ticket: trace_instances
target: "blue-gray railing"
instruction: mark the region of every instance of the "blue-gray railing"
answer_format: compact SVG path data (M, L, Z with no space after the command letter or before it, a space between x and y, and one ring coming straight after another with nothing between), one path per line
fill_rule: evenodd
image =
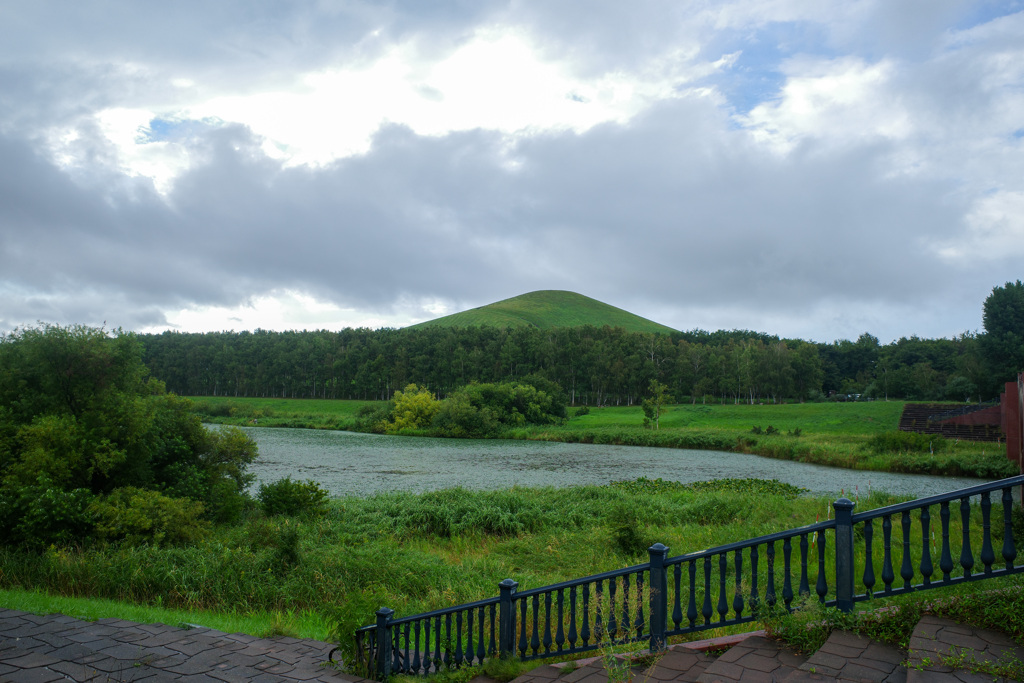
M497 597L398 619L390 608L379 609L376 623L354 633L367 672L382 680L392 673L424 674L481 662L491 656L517 656L524 661L586 652L610 644L646 641L653 652L663 649L669 637L753 621L762 605L792 609L794 600L813 591L820 603L849 612L857 601L1019 573L1024 567L1014 564L1017 553L1012 526L1013 486L1024 485L1023 475L853 515L854 503L844 498L834 501L835 519L671 558L662 543L650 547L648 563L520 592L515 580L502 581ZM1002 511L993 540L992 492L998 492ZM881 564L876 553L876 523L881 522ZM932 511L938 507L938 528L933 524ZM894 524L899 530L899 540L893 540Z

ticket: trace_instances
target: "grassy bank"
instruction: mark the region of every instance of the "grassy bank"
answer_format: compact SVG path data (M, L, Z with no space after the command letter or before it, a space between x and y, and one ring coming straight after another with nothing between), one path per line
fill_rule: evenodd
M755 405L669 405L661 417L659 430L643 428L643 414L639 406L594 408L578 416L570 409L571 418L565 425L517 428L504 433L505 438L587 443L735 451L795 461L853 469L953 476L970 476L993 479L1017 474L999 443L955 442L936 437L909 446L881 438L896 431L904 402L876 402ZM373 402L325 400L208 397L195 400L197 411L205 420L228 424L356 430L358 409Z
M188 547L93 545L32 552L9 548L0 551L0 605L34 612L59 612L83 618L115 617L144 622L199 624L230 632L337 639L372 621L375 609L384 604L404 616L496 595L499 581L513 577L523 590L643 562L652 542L665 542L673 556L809 524L828 515L831 499L807 496L791 485L759 480L724 480L692 484L643 479L600 486L482 491L454 489L421 494L393 494L333 500L325 513L316 516L268 517L253 509L239 525L217 527L209 539ZM807 647L828 628L853 628L899 642L911 618L944 597L970 595L1021 582L1014 578L950 587L927 593L928 606L916 595L901 596L887 626L879 626L874 617L851 617L813 607L806 615L698 632L693 638L713 637L767 626ZM941 609L980 624L1006 618L1005 600L982 597L958 598ZM858 501L858 512L898 502L899 498L877 492ZM973 506L970 533L974 547L979 549L983 511ZM916 524L910 538L914 567L920 562L921 530ZM962 531L958 514L949 526L955 557ZM1017 618L1002 625L1017 638L1024 631ZM808 559L810 577L818 575L817 556L813 549ZM733 600L732 564L722 581ZM894 604L880 600L858 604L858 609ZM760 564L759 585L767 586L767 566ZM827 566L834 562L831 550L825 554ZM718 586L717 568L709 585ZM898 542L893 563L900 563Z
M677 554L808 523L826 515L828 500L798 496L793 486L726 481L701 487L656 482L557 489L516 489L485 492L456 489L415 495L403 493L333 500L327 513L316 517L266 517L254 511L241 525L216 528L211 538L192 546L175 548L102 545L48 549L39 553L10 548L0 549L0 589L36 591L71 598L97 598L157 608L262 618L291 614L302 622L306 613L322 616L320 638L327 623L369 624L375 609L384 604L404 615L496 595L498 582L511 576L525 589L641 562L650 543L661 541ZM869 505L889 503L891 499L877 493Z

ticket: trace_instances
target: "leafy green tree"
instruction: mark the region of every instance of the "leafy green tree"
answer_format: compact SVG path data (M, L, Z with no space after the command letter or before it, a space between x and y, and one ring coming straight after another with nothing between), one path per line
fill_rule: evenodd
M0 335L0 536L35 543L58 542L83 538L81 510L87 497L106 496L121 488L145 489L204 502L206 513L215 520L233 516L246 504L246 490L253 478L246 470L257 454L255 444L237 429L207 431L189 409L189 401L167 394L162 383L150 378L142 359L142 346L134 335L81 326L42 325ZM61 501L67 524L52 516L45 518L19 502L28 499ZM144 500L137 496L125 500Z
M403 391L396 391L393 398L392 421L386 425L385 432L391 434L398 433L406 429L416 429L428 427L441 406L428 389L419 387L415 384L408 384Z
M644 413L644 425L648 426L652 425L655 430L659 429L660 416L663 411L663 406L668 403L671 399L667 392L668 388L666 385L652 379L649 384L648 389L652 396L643 400L641 406Z
M994 389L1001 391L1004 383L1015 380L1017 372L1024 370L1024 283L1018 279L1015 283L1007 282L1003 287L995 287L984 303L983 312L983 322L985 333L980 339L981 350L996 385Z

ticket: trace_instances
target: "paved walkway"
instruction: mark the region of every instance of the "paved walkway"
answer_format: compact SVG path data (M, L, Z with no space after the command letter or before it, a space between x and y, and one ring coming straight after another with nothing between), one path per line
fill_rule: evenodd
M58 681L123 682L145 681L151 683L186 681L194 683L310 681L359 683L366 680L342 674L324 665L332 645L320 641L282 637L263 639L241 634L230 634L207 628L180 628L161 625L147 625L113 619L102 619L90 622L60 615L40 616L14 610L0 609L0 681L13 683Z
M281 637L265 639L202 628L189 629L108 619L89 622L60 615L39 616L19 611L0 609L0 683L47 682L51 681L232 683L246 681L260 683L302 681L371 683L325 666L332 644L313 640ZM834 631L824 646L808 658L798 655L779 642L764 637L763 632L677 645L646 668L634 668L632 680L645 683L755 683L775 681L871 681L881 683L959 683L1005 680L952 669L950 655L961 661L1024 660L1024 649L1000 633L929 616L922 619L911 638L909 654L844 631ZM513 683L608 683L609 677L599 657L574 663L541 665L516 679ZM470 683L494 683L481 676Z

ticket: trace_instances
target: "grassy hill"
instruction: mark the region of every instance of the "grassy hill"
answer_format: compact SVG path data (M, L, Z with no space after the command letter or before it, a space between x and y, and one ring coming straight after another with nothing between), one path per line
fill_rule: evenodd
M556 290L541 290L417 324L411 328L440 327L461 327L484 326L509 327L528 326L544 329L563 327L574 327L586 325L620 327L632 332L670 333L673 329L588 297L572 292Z

